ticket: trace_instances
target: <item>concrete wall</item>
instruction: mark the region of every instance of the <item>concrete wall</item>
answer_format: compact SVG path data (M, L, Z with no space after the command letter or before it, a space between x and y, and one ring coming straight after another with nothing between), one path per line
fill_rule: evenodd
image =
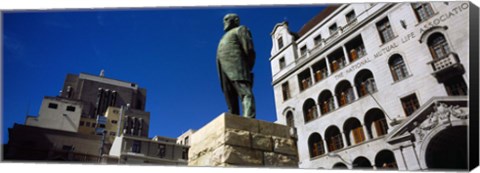
M42 102L39 113L38 117L27 117L25 125L27 125L52 129L60 130L64 131L77 132L81 115L82 109L82 105L78 102L60 99L60 98L49 97L45 97ZM49 105L56 106L56 108L50 108ZM75 109L73 110L67 110L67 107Z

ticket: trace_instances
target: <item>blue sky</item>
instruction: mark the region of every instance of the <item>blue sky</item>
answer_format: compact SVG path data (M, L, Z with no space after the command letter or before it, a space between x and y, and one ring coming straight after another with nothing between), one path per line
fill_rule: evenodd
M189 129L198 129L227 109L217 75L215 59L217 45L223 33L222 17L228 13L237 13L241 19L241 24L250 28L254 41L257 58L254 70L255 78L253 91L256 99L257 109L257 120L276 121L273 91L271 84L271 69L269 59L272 44L270 34L275 24L288 20L292 31L297 31L309 20L324 8L319 5L299 5L295 6L270 6L162 8L73 10L63 11L12 11L3 13L3 68L3 109L2 116L3 144L8 140L8 129L15 123L24 124L26 114L37 116L43 96L57 96L68 73L77 74L82 73L97 74L104 68L106 77L137 83L141 87L147 89L147 109L151 114L149 137L156 135L171 137L176 137Z

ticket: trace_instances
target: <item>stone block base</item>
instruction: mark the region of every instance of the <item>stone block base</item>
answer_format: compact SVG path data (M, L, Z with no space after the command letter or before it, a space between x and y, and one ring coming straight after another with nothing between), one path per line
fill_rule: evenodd
M295 138L291 131L290 127L282 125L259 120L246 118L227 113L223 113L212 121L197 131L191 136L191 140L189 152L189 166L229 166L272 167L298 167L298 157Z

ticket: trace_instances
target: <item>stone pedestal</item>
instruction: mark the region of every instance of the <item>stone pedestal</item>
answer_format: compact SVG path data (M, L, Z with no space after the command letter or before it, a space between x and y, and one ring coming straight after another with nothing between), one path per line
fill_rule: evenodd
M295 135L291 133L291 128L286 126L259 120L246 118L227 113L223 113L212 121L197 131L191 136L191 140L189 152L189 166L238 166L261 167L298 167L298 158Z

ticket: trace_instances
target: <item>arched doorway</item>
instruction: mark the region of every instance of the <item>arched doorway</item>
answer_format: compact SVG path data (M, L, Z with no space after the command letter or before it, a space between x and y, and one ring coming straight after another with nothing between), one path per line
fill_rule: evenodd
M339 162L335 164L334 165L332 168L333 169L348 169L348 167L344 164Z
M364 157L360 156L361 157L358 157L354 160L352 164L353 164L353 169L371 169L373 168L372 165L368 159Z
M447 128L441 131L432 138L428 144L425 154L425 159L428 169L468 169L468 161L467 126L455 126L453 127Z
M388 150L383 150L378 153L377 154L375 158L375 165L377 168L378 169L398 169L394 155L392 151Z

